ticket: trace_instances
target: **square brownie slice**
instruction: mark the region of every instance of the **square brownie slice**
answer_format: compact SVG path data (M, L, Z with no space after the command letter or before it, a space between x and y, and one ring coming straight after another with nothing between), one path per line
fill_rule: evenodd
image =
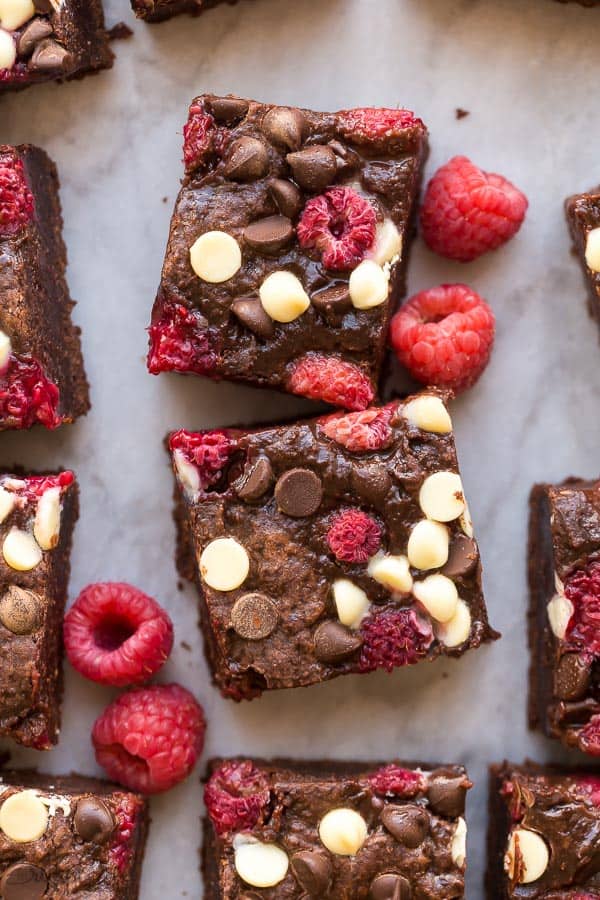
M75 775L65 776L42 775L25 771L3 771L0 798L0 894L4 900L37 900L42 897L51 900L137 900L149 820L147 800L143 796L104 781Z
M0 474L0 733L26 746L41 750L49 749L58 739L62 690L62 624L70 571L70 553L73 529L78 513L78 488L72 472L66 471L55 475L27 476Z
M594 900L600 895L600 771L571 770L528 763L519 767L506 762L491 767L488 842L487 900L512 900L517 897L538 900Z
M588 193L573 196L567 199L565 207L568 224L574 247L582 266L588 290L588 303L590 312L600 326L600 186Z
M53 429L86 413L90 405L80 343L80 329L73 324L70 314L73 306L65 279L66 251L62 236L62 218L58 192L59 184L56 168L44 151L30 145L12 146L0 145L0 342L0 430L28 428L37 423Z
M279 389L354 410L366 408L376 395L390 317L404 288L404 269L413 228L412 219L428 140L424 124L406 110L358 109L327 113L263 104L234 97L203 95L193 101L184 131L186 172L173 216L160 286L152 314L148 368L154 374L165 371L197 374Z
M273 761L235 759L211 761L205 795L207 815L204 821L203 867L206 900L256 900L259 896L275 900L342 900L408 900L412 898L463 898L467 829L464 817L466 792L472 786L462 765L438 767L408 763L368 763Z
M197 582L206 650L216 684L225 696L249 699L268 689L305 686L345 674L398 667L445 654L456 656L497 636L488 625L481 585L481 566L459 474L450 418L440 396L426 393L381 408L247 431L236 429L195 433L178 430L168 439L177 483L178 558L181 574Z
M540 484L533 487L530 500L529 571L530 602L529 615L529 638L531 653L529 719L531 728L539 728L548 735L592 755L600 754L600 482L572 478L558 485Z

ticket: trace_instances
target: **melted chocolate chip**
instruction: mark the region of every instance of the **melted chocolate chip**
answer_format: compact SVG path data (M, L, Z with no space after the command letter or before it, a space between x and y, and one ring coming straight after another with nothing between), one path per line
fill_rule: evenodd
M463 776L457 776L439 775L432 778L429 783L427 795L431 809L439 815L451 818L456 818L464 814L467 787Z
M36 45L53 33L53 29L48 19L37 17L32 20L19 35L17 43L17 50L19 57L25 58L31 55Z
M267 173L269 166L269 159L266 147L260 140L249 137L242 137L234 142L230 149L229 155L224 167L224 173L229 179L240 181L251 181L261 178Z
M68 50L54 40L47 38L36 45L31 58L28 63L28 68L33 71L49 71L66 70L70 65L72 61L72 57Z
M354 467L351 473L351 481L352 489L363 499L371 505L377 505L385 500L392 486L391 478L388 472L380 466L373 466L371 467Z
M309 516L316 512L321 503L323 492L322 482L318 475L309 469L295 468L284 473L278 480L275 487L275 497L278 508L281 512L292 517L297 518Z
M429 832L430 824L430 818L426 810L416 805L407 804L403 806L387 805L381 813L381 821L386 829L398 842L411 849L415 849L422 843Z
M246 640L259 640L268 637L276 628L279 616L275 603L266 595L256 592L252 592L239 597L233 607L231 614L231 622L236 633Z
M241 323L260 338L266 339L273 336L275 330L273 321L268 315L262 306L258 298L241 298L236 300L232 303L231 310Z
M0 600L0 621L4 627L14 634L21 635L29 635L39 628L42 616L41 611L41 602L38 596L31 591L12 585L8 589Z
M208 107L214 118L219 122L230 124L239 121L247 114L249 107L248 102L244 99L233 97L223 97L221 98L214 98L207 102Z
M243 472L240 476L233 484L233 488L241 499L247 502L256 500L263 496L269 489L273 480L273 473L271 465L267 457L261 456L246 466Z
M105 803L98 798L88 797L78 801L74 819L74 825L77 832L84 841L102 844L106 842L114 830L115 826L115 819Z
M449 557L447 562L441 571L443 574L452 579L461 577L470 573L476 565L479 558L478 550L476 542L471 538L463 534L456 534L452 539L449 550Z
M370 889L370 895L371 900L410 900L412 893L411 887L409 882L404 876L393 873L385 873L376 877L371 884Z
M352 307L348 285L346 284L341 284L322 290L311 296L311 302L314 307L327 318L338 317L348 311Z
M569 701L578 700L585 696L591 680L591 661L582 654L568 653L561 657L555 675L555 693L559 699Z
M287 161L291 168L295 180L301 188L311 192L318 193L331 184L335 178L337 171L337 165L335 153L330 147L322 145L315 145L287 155Z
M319 661L327 663L335 663L343 661L354 654L362 645L362 638L341 623L333 621L327 621L318 626L314 635L314 643L315 655Z
M300 150L306 126L306 121L300 110L294 108L280 107L274 107L265 114L262 124L262 130L272 143L290 150Z
M33 0L33 4L36 12L45 15L52 14L54 10L52 3L48 0Z
M28 863L16 863L7 869L0 880L0 894L3 900L38 900L45 895L48 885L47 876L43 870L36 866Z
M338 172L346 174L360 167L360 159L356 153L337 140L329 141L329 145L336 155L336 160Z
M243 236L246 243L252 248L264 254L272 254L276 253L288 244L293 239L294 231L290 218L282 216L270 216L251 223L244 231Z
M282 215L290 219L294 219L298 214L302 207L302 196L296 185L289 181L282 179L273 179L268 183L268 188L272 198Z
M311 851L306 850L296 853L291 857L290 864L295 877L301 888L311 897L319 898L329 890L332 874L332 865L326 854L319 850Z

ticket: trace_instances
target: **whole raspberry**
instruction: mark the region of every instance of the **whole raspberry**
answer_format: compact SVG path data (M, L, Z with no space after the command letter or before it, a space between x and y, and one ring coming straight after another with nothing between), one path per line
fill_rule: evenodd
M93 726L92 739L98 764L103 767L111 778L132 790L147 794L154 794L168 790L188 776L202 751L206 726L203 711L191 693L176 683L140 688L124 693L109 705Z
M205 491L219 481L230 458L236 449L236 442L224 431L190 432L183 429L170 434L169 447L172 453L178 452L182 454L185 460L195 466L198 472L200 480L200 490Z
M14 427L27 429L38 423L49 429L56 429L62 422L64 418L57 412L60 399L59 389L47 376L39 363L31 357L13 355L6 370L0 374L0 420L9 420Z
M375 239L376 221L375 211L369 202L352 189L347 187L335 187L309 200L304 208L297 226L297 234L300 246L306 249L316 248L321 254L323 265L328 269L336 271L352 270L364 257L366 252L373 244Z
M395 405L391 404L380 409L371 409L343 415L334 415L320 421L320 430L329 438L344 447L351 452L362 452L379 450L385 448L392 440L392 430L390 424Z
M378 523L363 511L354 509L347 509L336 515L331 524L327 533L327 542L332 552L339 561L351 563L365 563L379 550L381 543L381 529Z
M580 731L578 737L579 746L582 751L593 756L600 756L600 715L594 715L589 721Z
M191 372L203 375L209 374L215 367L218 361L217 341L214 334L208 327L205 319L199 312L188 309L181 304L166 302L162 308L160 316L155 319L149 328L150 346L147 361L147 366L150 373L155 374L165 371Z
M383 796L394 796L404 798L414 798L426 788L426 779L422 773L400 767L393 763L378 770L367 778L374 793Z
M390 327L390 343L399 360L416 380L423 383L452 389L457 393L465 390L475 384L488 363L495 337L495 317L490 307L481 297L464 284L454 284L441 286L418 293L408 300L393 318Z
M421 210L421 228L424 240L433 251L445 257L465 262L470 261L489 251L495 250L515 235L523 222L528 205L526 196L502 176L484 172L462 155L453 158L435 173L428 185Z
M249 761L234 761L224 762L211 776L205 788L204 799L207 810L216 832L220 835L252 829L261 819L270 802L270 791L267 777Z
M353 410L364 410L373 399L374 393L371 382L358 366L336 357L313 353L308 353L297 360L293 367L286 386L292 393L304 396L314 400L322 400L328 403Z
M26 181L24 168L21 160L6 156L0 156L0 237L7 237L17 232L32 220L34 212L34 200Z
M566 638L573 647L580 650L584 650L596 656L600 655L600 561L596 560L590 563L585 567L577 570L566 580L564 590L565 596L573 604L573 612L567 627Z
M414 129L424 130L424 123L410 111L405 109L371 108L357 108L348 110L342 110L337 115L339 127L343 136L356 143L387 144L408 139L407 131Z
M414 664L426 655L433 639L432 629L430 623L419 617L413 609L403 608L396 610L390 610L372 615L364 619L361 625L361 633L364 641L359 662L359 671L368 672L380 668L390 672L395 668Z
M98 683L120 687L144 683L164 665L171 651L173 643L173 626L167 613L156 601L131 585L123 583L97 583L85 587L65 616L64 625L65 650L72 666L85 677Z

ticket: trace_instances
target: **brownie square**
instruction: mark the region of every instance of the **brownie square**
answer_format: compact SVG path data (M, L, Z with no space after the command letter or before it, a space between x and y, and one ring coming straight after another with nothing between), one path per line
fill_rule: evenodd
M594 900L600 893L600 770L565 769L528 763L519 767L506 762L491 767L488 843L487 900L507 900L515 898L534 900Z
M56 168L44 151L30 145L12 146L0 145L0 342L0 430L28 428L37 423L53 429L86 413L90 405L80 343L80 329L73 324L71 317L73 305L65 279L66 251L62 236L62 218L58 191L59 183Z
M66 471L55 475L29 476L0 475L0 733L26 746L41 750L50 749L58 740L63 679L62 672L62 624L70 571L70 553L73 529L78 513L78 487L71 472Z
M532 489L530 502L529 567L530 605L529 612L529 640L531 652L529 720L531 728L538 728L567 745L593 755L600 755L600 630L598 615L600 607L600 482L571 478L559 485L539 484Z
M586 193L573 196L567 199L565 206L567 220L575 251L580 260L588 290L588 303L590 312L600 326L600 187Z
M78 776L52 776L23 771L4 771L2 778L2 790L0 798L0 895L6 900L36 900L43 897L52 900L137 900L149 820L147 800L143 796L104 781Z
M462 765L438 767L409 763L390 763L269 761L236 759L211 761L205 795L207 814L204 823L203 866L206 900L255 900L258 896L267 900L342 900L408 900L412 898L464 898L465 846L467 829L464 817L466 792L472 786Z
M428 392L383 407L250 431L174 432L169 439L177 485L176 517L179 527L178 563L183 576L197 581L206 651L216 684L225 696L250 699L265 690L310 685L344 674L392 668L443 655L457 656L497 636L489 626L482 592L479 554L462 489L449 415L440 396Z
M132 7L137 17L151 23L160 22L180 14L185 13L195 16L208 9L226 2L233 6L238 0L131 0Z
M203 95L193 101L184 131L186 172L173 215L160 287L153 309L148 364L149 372L177 371L283 390L350 409L365 409L376 395L390 318L404 287L404 271L412 230L413 213L428 141L425 125L406 110L355 109L330 114L263 104L234 97Z

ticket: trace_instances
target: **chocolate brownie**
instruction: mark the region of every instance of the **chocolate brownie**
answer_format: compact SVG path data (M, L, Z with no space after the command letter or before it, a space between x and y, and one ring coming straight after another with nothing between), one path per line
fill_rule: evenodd
M131 0L132 7L137 17L151 23L160 22L182 13L186 13L195 16L208 9L226 2L233 6L238 0Z
M149 820L147 801L143 796L104 781L73 775L64 777L43 775L25 771L4 771L0 796L0 896L5 900L109 900L137 900Z
M600 186L588 193L573 196L567 199L565 206L567 219L575 251L580 259L589 293L588 303L590 312L600 326Z
M594 772L537 765L530 763L520 766L506 763L490 767L490 810L488 840L487 900L512 900L516 898L535 900L593 900L600 896L600 769Z
M78 488L72 472L66 471L55 475L31 476L0 475L0 735L8 736L26 746L41 750L49 749L58 739L62 690L62 623L70 569L70 553L73 529L78 513Z
M362 763L234 760L212 760L205 792L207 814L204 823L203 866L206 900L389 900L461 898L464 894L467 828L464 817L466 792L472 786L462 765L438 767L408 763Z
M457 656L497 636L488 625L481 585L481 565L458 470L450 417L441 398L431 391L381 408L247 431L174 432L169 441L177 484L176 518L179 525L179 567L184 576L197 581L201 599L201 625L215 682L225 696L249 699L268 689L311 685L343 674L393 668L444 655Z
M184 132L185 175L173 216L160 286L152 314L148 367L151 372L175 371L228 379L287 391L350 409L364 409L376 395L390 317L403 290L405 262L412 233L413 212L427 146L427 132L422 122L406 110L354 109L329 114L263 104L234 97L203 95L193 100Z
M600 754L600 482L570 479L558 485L538 484L532 490L530 501L529 570L530 603L529 616L529 638L531 653L529 719L531 728L541 728L547 735L590 754Z
M73 305L65 279L66 251L62 237L62 220L56 168L44 151L30 145L12 146L0 145L0 344L0 430L30 427L38 423L48 428L55 428L86 413L90 405L80 343L80 330L72 323L71 312Z

